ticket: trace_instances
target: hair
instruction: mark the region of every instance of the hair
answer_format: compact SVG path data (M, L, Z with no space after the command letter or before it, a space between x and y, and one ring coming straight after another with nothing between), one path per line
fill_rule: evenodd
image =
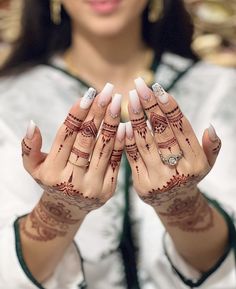
M50 12L50 0L25 0L23 10L21 21L21 33L19 37L13 45L11 54L1 69L0 76L20 73L38 64L47 64L51 56L59 52L65 51L71 44L71 21L66 11L62 8L61 18L62 18L61 24L56 25L51 21ZM168 51L189 58L196 59L196 55L192 52L191 47L193 28L190 15L186 11L182 0L164 0L164 10L161 19L155 23L148 22L148 5L143 13L142 32L144 42L155 51L156 54L161 56L163 52Z

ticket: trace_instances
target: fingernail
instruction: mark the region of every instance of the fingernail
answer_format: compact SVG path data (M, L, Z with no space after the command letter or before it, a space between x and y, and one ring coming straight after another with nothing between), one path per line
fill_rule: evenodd
M110 83L107 83L104 87L99 95L98 104L99 106L103 107L107 105L111 99L112 97L112 92L114 88L114 85Z
M94 88L90 87L85 93L80 102L80 108L84 109L88 109L91 105L96 95L96 90Z
M110 114L112 118L114 118L118 117L119 114L121 109L121 103L122 95L116 93L113 97L112 102L110 108Z
M117 139L121 142L124 140L126 131L126 127L125 123L120 123L117 131Z
M138 77L138 78L134 80L136 88L141 98L147 101L150 99L150 93L149 89L144 80L140 77Z
M129 93L129 97L132 110L134 114L139 114L141 111L141 106L140 102L139 97L136 90L131 90Z
M214 142L218 140L219 138L216 133L215 129L211 123L208 129L209 137L212 142Z
M33 120L30 120L30 121L28 125L26 134L26 138L30 140L33 138L35 132L36 126L36 125Z
M158 97L158 98L162 104L164 104L168 103L169 99L169 96L168 95L160 84L156 83L152 86L153 91L155 96Z
M131 122L126 122L126 134L127 138L131 140L132 139L134 135L132 126Z

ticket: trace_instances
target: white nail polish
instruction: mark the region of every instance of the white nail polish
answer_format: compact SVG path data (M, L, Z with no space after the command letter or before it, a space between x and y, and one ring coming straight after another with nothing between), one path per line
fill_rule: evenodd
M110 114L112 118L114 118L118 117L119 114L121 109L121 105L122 95L116 93L113 97L112 102L110 108Z
M143 99L147 101L150 99L150 91L144 80L140 77L139 77L134 80L136 88L139 94L142 98Z
M134 134L131 122L126 122L126 134L127 138L131 140L133 138Z
M136 90L131 90L129 93L129 97L132 110L134 114L139 114L141 111L141 106L138 94Z
M107 105L108 104L112 97L112 92L114 88L114 85L110 83L107 83L102 90L99 95L98 104L99 106L103 107Z
M96 95L96 90L94 88L90 87L85 93L80 102L80 108L84 109L88 109L91 105Z
M212 142L216 142L219 138L216 133L215 129L211 123L208 129L209 137Z
M33 120L30 120L30 121L28 125L26 134L26 138L30 140L33 138L35 132L36 126L36 125Z
M168 103L169 99L169 96L168 95L160 84L156 83L152 86L153 91L155 96L158 97L159 101L163 104L164 104Z
M120 123L117 131L117 139L121 142L124 140L126 131L126 127L125 123Z

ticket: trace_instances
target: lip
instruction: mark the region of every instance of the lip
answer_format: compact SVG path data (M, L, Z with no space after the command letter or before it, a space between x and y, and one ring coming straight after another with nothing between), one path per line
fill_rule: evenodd
M86 2L90 5L90 6L94 12L101 14L109 14L113 13L118 9L120 4L122 0L90 0Z

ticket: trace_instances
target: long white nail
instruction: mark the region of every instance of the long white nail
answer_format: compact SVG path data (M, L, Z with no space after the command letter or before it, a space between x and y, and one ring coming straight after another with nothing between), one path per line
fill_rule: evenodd
M124 140L126 131L126 127L125 123L120 123L117 131L117 139L121 142Z
M169 97L167 93L166 93L164 89L160 84L156 83L152 86L153 91L155 96L158 97L159 101L163 104L164 104L168 103L169 99Z
M141 111L141 106L140 102L139 97L136 90L131 90L129 93L129 97L132 110L134 114L139 114Z
M110 83L107 83L102 90L99 95L98 101L98 105L102 107L106 106L108 104L112 97L112 92L114 88L114 85Z
M112 118L114 118L118 117L119 114L121 109L121 103L122 95L116 93L113 97L112 102L110 108L110 114Z
M208 129L209 137L212 142L216 142L219 138L216 133L215 129L211 123Z
M26 134L26 138L30 140L33 138L35 132L36 126L36 125L33 120L30 120L30 121L28 125Z
M134 134L131 122L126 122L126 134L127 138L131 140L133 138Z
M96 95L96 90L94 88L90 87L85 93L80 102L80 108L84 109L88 109L91 105Z
M149 100L151 96L150 97L150 92L148 87L145 82L141 77L139 77L134 80L136 88L139 94L143 99L147 101L148 100Z

